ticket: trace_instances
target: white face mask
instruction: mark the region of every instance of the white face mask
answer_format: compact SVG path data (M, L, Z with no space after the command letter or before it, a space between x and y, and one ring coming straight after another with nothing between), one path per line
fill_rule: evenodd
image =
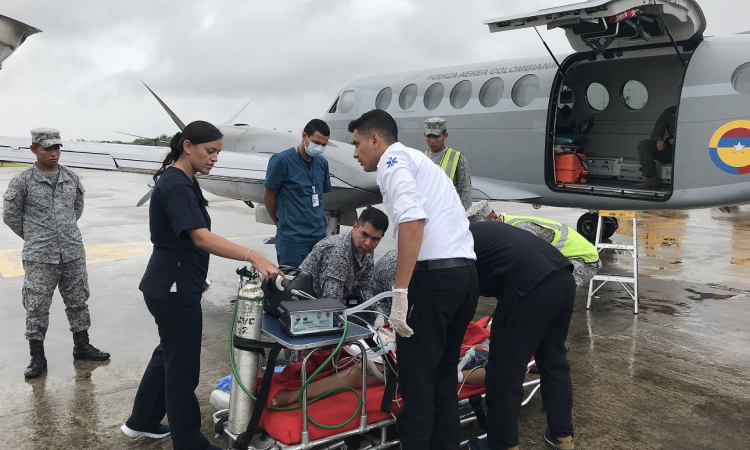
M319 144L313 143L315 142L308 141L308 145L305 149L305 151L308 155L312 157L316 157L321 155L325 152L325 147Z

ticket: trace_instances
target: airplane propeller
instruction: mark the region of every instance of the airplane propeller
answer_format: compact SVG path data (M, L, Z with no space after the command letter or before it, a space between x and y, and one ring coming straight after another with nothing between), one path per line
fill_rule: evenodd
M181 132L185 128L185 124L177 116L159 97L146 83L141 80L144 85L151 93L165 110L179 128Z
M153 193L153 186L138 202L136 205L136 207L140 207L148 201L151 197Z
M138 135L136 135L128 133L116 131L113 131L116 133L133 137L139 138L141 139L154 141L154 146L158 145L155 143L159 142L169 144L170 142L155 138L151 138Z
M224 122L224 125L231 125L234 121L246 108L254 99L256 97L253 97L238 111L234 114L231 118Z
M184 123L159 97L142 79L141 81L144 85L155 98L159 103L165 110L182 132L185 127ZM136 206L139 207L146 203L152 196L154 187L152 185L149 190L139 201Z

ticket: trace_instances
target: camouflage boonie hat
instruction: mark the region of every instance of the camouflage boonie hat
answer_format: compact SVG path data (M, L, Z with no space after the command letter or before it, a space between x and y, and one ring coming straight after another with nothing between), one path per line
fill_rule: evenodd
M475 203L467 210L466 214L469 221L486 221L488 217L493 211L490 205L487 201L482 201Z
M62 142L60 136L60 131L56 129L48 128L36 128L31 131L32 143L40 145L46 148L48 148L54 145L60 145L62 148Z
M424 130L424 135L433 135L440 136L446 132L446 121L444 118L434 117L435 118L430 118L425 121Z

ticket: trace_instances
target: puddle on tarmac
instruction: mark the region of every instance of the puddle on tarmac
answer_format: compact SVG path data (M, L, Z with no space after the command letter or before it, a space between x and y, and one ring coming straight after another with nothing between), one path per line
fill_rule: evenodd
M686 291L696 295L688 296L689 299L698 301L705 300L725 300L740 297L739 295L733 294L723 294L709 293L697 291L689 288L685 288Z

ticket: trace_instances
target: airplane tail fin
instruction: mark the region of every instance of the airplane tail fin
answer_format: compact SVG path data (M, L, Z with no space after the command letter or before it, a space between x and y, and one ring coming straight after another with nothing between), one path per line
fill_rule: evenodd
M177 116L159 97L152 89L141 80L144 85L151 93L165 110L179 128L181 131L185 128L185 124Z

